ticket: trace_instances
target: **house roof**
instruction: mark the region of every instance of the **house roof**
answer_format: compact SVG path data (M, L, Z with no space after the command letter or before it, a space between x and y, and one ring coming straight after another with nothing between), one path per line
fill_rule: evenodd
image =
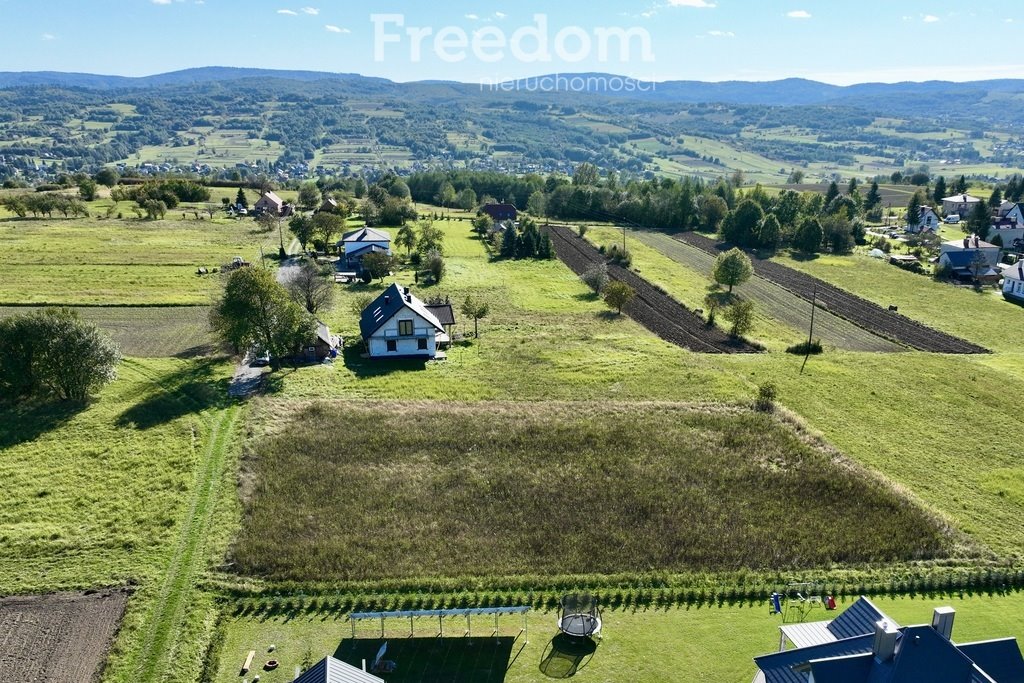
M1024 683L1024 659L1015 638L1004 638L992 640L975 642L971 643L958 644L957 648L979 668L998 683Z
M1024 281L1024 261L1022 261L1003 271L1002 275L1007 278L1009 278Z
M401 287L396 283L390 286L363 310L360 321L360 331L364 339L368 339L389 320L401 310L408 308L430 324L440 332L444 333L444 328L432 312L431 313L421 301L409 292L408 288Z
M764 675L765 683L807 683L807 675L793 669L812 660L867 653L871 652L874 635L870 634L802 648L792 649L753 658Z
M451 325L455 325L455 320L453 308L449 302L445 304L441 304L425 305L425 308L432 313L443 326Z
M383 679L329 656L312 667L296 679L293 683L384 683Z
M257 204L264 199L278 206L283 205L283 200L277 195L272 191L268 191L261 196L259 201L257 199Z
M988 249L999 249L998 245L993 244L979 239L976 246L972 237L969 242L969 246L965 248L963 244L963 240L951 240L943 243L944 246L952 247L961 250Z
M375 241L390 242L391 239L388 233L368 227L364 227L356 230L345 233L342 238L341 242L345 243L354 242L371 242Z
M328 326L323 322L318 320L316 334L318 340L322 341L329 346L332 347L336 346L337 337L331 334Z
M959 203L972 203L982 201L978 198L965 193L942 198L942 202Z
M857 636L873 633L876 621L885 620L895 625L895 622L874 605L870 600L862 596L848 607L833 620L793 623L780 626L780 630L795 647L800 648L818 645Z
M352 249L345 252L346 257L351 257L363 255L370 252L383 252L385 253L389 250L375 243L369 243L353 247Z

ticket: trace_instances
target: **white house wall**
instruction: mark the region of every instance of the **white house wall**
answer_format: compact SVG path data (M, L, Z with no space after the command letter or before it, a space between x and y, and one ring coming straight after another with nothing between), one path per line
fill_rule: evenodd
M376 331L369 340L369 353L371 357L389 357L412 356L433 358L436 354L436 328L409 308L403 308ZM400 320L413 320L414 335L410 337L403 337L398 335ZM395 340L397 346L396 351L390 353L387 349L387 340ZM418 338L427 338L427 350L418 349Z

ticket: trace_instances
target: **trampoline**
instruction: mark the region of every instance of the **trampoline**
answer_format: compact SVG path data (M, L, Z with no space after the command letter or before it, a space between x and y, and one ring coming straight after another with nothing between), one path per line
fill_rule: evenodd
M562 597L558 626L561 632L571 637L582 638L594 636L600 636L602 625L600 610L595 599L590 594L572 594Z

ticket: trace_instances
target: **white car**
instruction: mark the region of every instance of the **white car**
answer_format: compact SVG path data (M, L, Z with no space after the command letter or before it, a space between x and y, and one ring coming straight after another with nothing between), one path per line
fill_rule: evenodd
M950 214L943 219L944 223L951 224L958 224L960 221L960 216L957 214Z

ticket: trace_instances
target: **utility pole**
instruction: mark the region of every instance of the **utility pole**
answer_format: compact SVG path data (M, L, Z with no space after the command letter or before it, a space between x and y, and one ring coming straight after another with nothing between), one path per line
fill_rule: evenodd
M622 228L623 232L623 256L625 255L626 251L626 227L624 224Z
M813 292L809 334L807 344L805 351L805 357L799 373L802 374L809 358L813 341L813 330L815 314L816 304L817 285L816 283Z

